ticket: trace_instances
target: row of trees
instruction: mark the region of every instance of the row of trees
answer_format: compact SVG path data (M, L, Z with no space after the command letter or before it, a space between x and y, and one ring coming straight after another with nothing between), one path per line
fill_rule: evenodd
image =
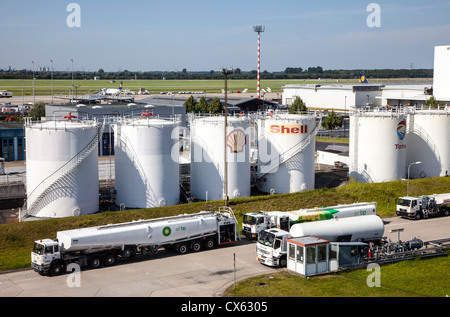
M338 115L333 111L330 111L326 117L322 119L322 127L326 129L331 131L336 128L342 126L343 122L342 117ZM304 102L300 97L296 97L292 105L289 109L289 113L291 114L300 113L307 113L308 110L305 103Z
M180 72L163 72L159 71L147 72L135 72L126 70L114 72L105 72L102 68L95 72L81 72L77 71L73 73L74 79L92 79L96 76L106 80L119 79L161 79L174 80L191 79L189 80L202 79L223 79L223 75L217 70L211 70L208 72L189 72L185 69ZM261 72L261 79L315 79L320 78L327 79L358 79L360 70L324 70L321 66L304 68L298 67L287 67L284 71L276 72L271 72L265 71ZM433 69L376 69L364 71L366 78L433 78ZM28 70L8 71L0 70L0 79L32 79L32 71ZM229 79L256 79L256 70L244 72L238 68L234 70L233 74L228 76ZM56 71L52 73L54 79L72 79L72 72L68 71ZM47 71L34 72L35 79L51 79L51 72Z
M185 101L184 105L186 109L186 113L194 112L197 113L207 113L214 114L223 113L224 109L218 97L216 97L210 101L208 101L205 97L201 97L198 103L192 95Z

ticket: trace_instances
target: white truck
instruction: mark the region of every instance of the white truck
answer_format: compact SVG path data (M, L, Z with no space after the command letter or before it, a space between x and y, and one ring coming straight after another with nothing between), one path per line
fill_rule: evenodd
M419 196L409 196L399 197L397 201L396 210L397 215L405 218L418 220L422 218L427 218L430 216L437 216L435 215L447 216L449 215L450 207L450 192L445 194L439 194Z
M263 230L259 233L257 243L257 261L268 266L286 266L287 244L286 239L295 238L306 236L313 236L328 240L331 242L376 241L382 241L384 230L384 224L381 218L376 215L370 215L363 217L355 217L339 218L315 222L299 223L292 226L289 232L287 231L275 228L271 229Z
M111 266L115 264L117 260L126 260L138 254L156 253L159 247L175 250L180 254L184 254L190 251L197 252L203 249L211 249L217 246L237 241L239 235L236 229L237 222L231 209L221 209L217 212L202 211L194 214L186 214L177 216L137 221L86 228L62 231L57 232L56 240L46 239L35 241L33 250L31 254L31 267L42 275L48 274L57 275L65 272L69 264L75 263L82 267L87 266L95 269L102 265Z
M288 211L284 212L280 211L262 211L258 213L245 213L243 220L243 234L249 239L256 239L260 231L265 229L276 228L288 231L293 224L314 221L357 216L368 215L376 215L377 209L377 202L364 202L362 203L357 203L310 209L302 209L294 211Z

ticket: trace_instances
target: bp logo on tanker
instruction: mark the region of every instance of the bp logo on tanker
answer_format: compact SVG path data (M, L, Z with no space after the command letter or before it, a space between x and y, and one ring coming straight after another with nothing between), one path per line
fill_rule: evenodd
M170 227L164 227L162 232L164 236L169 236L171 234L171 230Z
M397 126L397 134L399 139L402 140L405 138L406 132L406 119L405 121L404 119L400 121Z

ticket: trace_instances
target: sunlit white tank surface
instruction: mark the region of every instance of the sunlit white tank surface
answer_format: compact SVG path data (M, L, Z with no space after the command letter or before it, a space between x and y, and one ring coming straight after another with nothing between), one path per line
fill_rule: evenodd
M214 117L197 117L192 119L190 124L191 142L190 148L191 152L191 165L190 169L191 185L191 196L203 200L219 200L224 198L224 186L225 154L224 150L225 134L225 118L222 116ZM228 198L246 197L250 196L250 156L249 135L250 121L245 117L227 117L226 141L228 178L227 176Z
M312 222L299 223L292 226L290 230L291 237L298 237L310 235L331 241L357 241L378 240L382 238L384 231L384 224L381 218L376 215L367 215L369 216L357 217L352 217L338 218L327 220Z
M275 114L258 119L258 178L256 184L259 190L268 193L291 193L314 189L315 153L315 140L317 120L316 116L312 115L288 114Z
M178 128L180 122L176 119L143 118L124 120L114 125L115 139L115 177L116 205L124 204L126 208L147 208L174 205L179 203L179 169Z
M349 176L359 181L366 182L387 182L401 179L406 177L407 125L406 116L397 112L355 112L350 115L349 166Z
M447 108L442 110L428 110L416 111L412 114L408 115L409 120L409 124L407 140L407 156L406 161L407 167L414 162L422 162L419 164L415 164L410 167L410 178L414 179L428 177L447 176L450 172L450 112Z
M27 204L28 214L38 217L64 217L88 214L97 212L99 208L98 147L98 136L99 128L96 121L83 121L79 122L69 121L48 121L39 123L32 123L25 126L27 161L26 159Z

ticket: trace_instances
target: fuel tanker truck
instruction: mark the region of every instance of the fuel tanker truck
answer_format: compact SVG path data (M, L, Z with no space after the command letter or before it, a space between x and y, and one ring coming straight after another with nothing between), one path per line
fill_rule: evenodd
M211 249L219 245L235 242L239 237L236 227L237 222L232 209L222 209L217 212L203 211L198 213L138 221L62 231L57 232L57 239L44 239L35 241L33 250L31 254L31 267L42 275L48 274L55 275L65 272L68 266L73 263L83 267L97 268L103 265L108 266L114 265L117 260L126 260L138 254L156 253L160 247L173 250L180 254L191 252L197 252L203 249Z
M356 217L338 218L315 222L298 223L293 225L288 232L277 228L263 230L259 233L257 243L257 260L261 263L270 266L286 266L287 244L286 239L302 237L303 236L312 236L324 239L333 242L352 242L356 241L373 242L379 242L383 238L384 230L384 224L381 218L375 214L362 217Z
M376 215L377 210L377 206L376 202L365 202L361 203L357 203L310 209L303 209L291 211L262 211L258 213L245 213L243 220L243 234L249 239L256 239L260 231L265 229L276 228L289 231L291 226L297 223L307 222L357 216Z

